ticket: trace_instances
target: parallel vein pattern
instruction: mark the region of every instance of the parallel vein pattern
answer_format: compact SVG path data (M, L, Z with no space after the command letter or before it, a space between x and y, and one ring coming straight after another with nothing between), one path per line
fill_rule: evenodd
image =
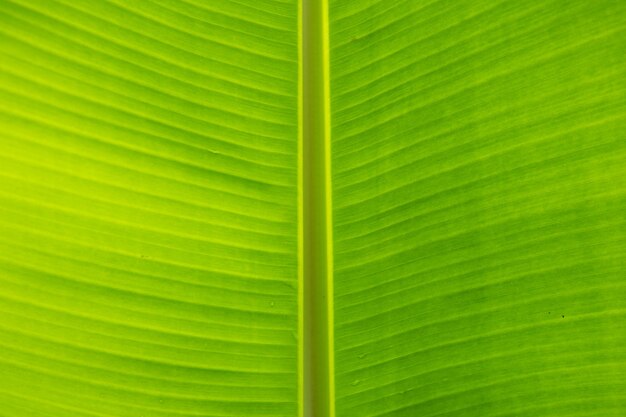
M334 251L336 405L337 417L380 416L626 416L626 223L626 3L619 1L445 1L330 0L330 30Z
M0 416L86 416L295 416L298 411L298 241L298 3L293 0L135 0L0 0L0 249Z

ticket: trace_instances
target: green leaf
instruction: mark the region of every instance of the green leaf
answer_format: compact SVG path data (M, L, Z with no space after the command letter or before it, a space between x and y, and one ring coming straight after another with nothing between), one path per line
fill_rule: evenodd
M626 141L626 2L618 0L422 0L0 0L0 325L0 417L112 417L227 416L387 417L626 416Z
M330 1L330 48L334 246L336 413L337 417L376 416L626 416L626 288L624 258L626 251L626 2L615 1Z
M33 0L0 2L0 122L3 153L0 157L0 416L296 416L300 404L298 269L298 88L299 23L297 2L247 1L152 1Z

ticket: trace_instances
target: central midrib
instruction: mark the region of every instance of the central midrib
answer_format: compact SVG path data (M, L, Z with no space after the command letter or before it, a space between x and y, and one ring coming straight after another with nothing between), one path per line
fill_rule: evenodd
M304 199L303 210L304 305L303 313L304 329L303 400L304 415L312 417L334 417L334 391L333 290L332 204L330 141L330 105L328 0L303 0L301 12L302 68L302 129L303 195Z

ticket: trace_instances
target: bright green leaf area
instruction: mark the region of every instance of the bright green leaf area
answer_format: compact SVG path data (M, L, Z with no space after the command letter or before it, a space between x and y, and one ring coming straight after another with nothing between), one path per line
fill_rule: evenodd
M329 25L311 32L328 42L309 49L324 54L303 61L302 3L293 0L0 0L0 417L296 417L310 409L330 411L310 417L622 417L626 415L626 1L617 0L307 0ZM324 271L318 301L332 310L305 317L303 278ZM304 365L304 345L331 348L322 361ZM325 197L333 202L308 230L303 207L326 207ZM315 78L315 105L303 106L303 81ZM306 327L317 320L329 332L303 339ZM322 238L311 257L302 249L311 238L304 229ZM312 160L314 181L303 181L303 161ZM302 107L324 112L307 126ZM303 370L325 365L313 383ZM303 190L304 184L325 184L329 189ZM330 403L314 408L302 400ZM326 69L331 88L322 90ZM312 149L330 154L304 155Z
M298 7L295 1L178 1L26 0L0 2L0 117L2 148L0 159L0 413L3 417L172 416L294 416L298 414L298 273Z
M330 15L334 248L336 411L338 417L371 416L417 417L438 416L488 417L503 416L626 416L626 1L602 1L442 1L330 0Z

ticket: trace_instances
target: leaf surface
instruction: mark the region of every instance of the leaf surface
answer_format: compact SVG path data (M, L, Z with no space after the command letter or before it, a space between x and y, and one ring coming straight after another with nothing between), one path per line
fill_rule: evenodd
M626 4L618 1L330 1L330 68L333 201L336 413L337 417L380 416L623 416L626 412L626 333L623 326L626 309L626 283L624 279L626 191L626 66Z
M298 98L299 22L297 1L174 1L0 0L0 138L3 150L0 161L0 416L295 416L298 412L301 374L299 369L298 194Z
M0 333L0 416L35 417L297 416L308 408L339 417L427 416L622 416L626 414L626 290L624 259L626 251L626 3L620 1L354 0L310 0L308 21L297 0L0 0ZM303 405L304 369L315 371L307 387L322 406ZM309 283L316 308L303 309L305 272L320 282ZM304 343L324 351L305 364ZM304 322L320 332L303 341ZM304 33L302 20L316 26Z

